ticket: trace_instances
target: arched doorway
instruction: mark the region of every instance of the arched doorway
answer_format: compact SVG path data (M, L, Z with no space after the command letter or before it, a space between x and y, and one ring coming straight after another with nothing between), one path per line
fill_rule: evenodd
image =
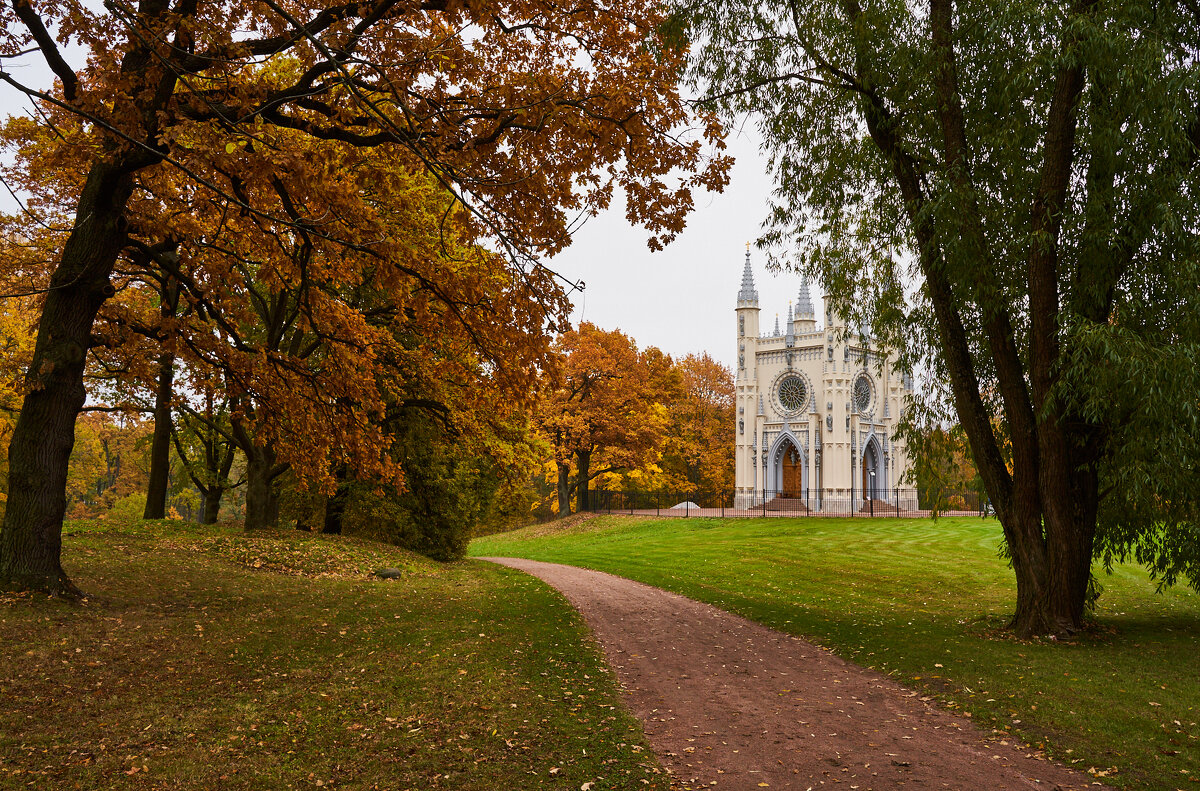
M806 455L790 433L779 437L774 446L770 457L771 467L768 488L772 489L780 498L804 498L808 480Z
M861 487L864 501L879 498L880 494L886 487L886 483L883 479L883 470L881 462L881 451L876 437L872 436L867 443L862 452Z

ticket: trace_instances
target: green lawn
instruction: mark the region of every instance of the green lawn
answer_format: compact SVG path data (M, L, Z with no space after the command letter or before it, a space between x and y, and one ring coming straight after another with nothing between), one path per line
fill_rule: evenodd
M35 596L0 595L0 788L73 789L499 789L668 788L667 778L646 747L639 724L620 707L612 678L577 615L559 595L525 574L474 561L444 566L383 545L284 531L250 539L234 528L202 529L180 523L107 524L94 522L69 525L64 558L69 572L91 598L80 606ZM370 570L401 566L407 574L398 582L368 579Z
M1013 733L1111 784L1129 789L1200 789L1200 595L1186 588L1159 593L1139 568L1121 567L1103 581L1095 630L1070 643L1013 641L1001 630L1013 603L1015 586L1011 572L997 557L999 526L992 519L668 519L598 517L558 533L539 527L479 539L471 544L471 554L516 556L600 569L681 593L826 646L847 658L892 675L902 683L937 694L948 706L964 709L982 727L1003 737Z

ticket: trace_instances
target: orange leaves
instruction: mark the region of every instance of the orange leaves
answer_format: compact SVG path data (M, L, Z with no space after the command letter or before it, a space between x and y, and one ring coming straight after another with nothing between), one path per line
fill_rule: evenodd
M560 367L558 384L549 397L539 408L539 423L543 433L551 442L555 459L560 464L570 464L573 457L579 457L585 466L593 460L598 464L585 471L585 475L600 474L604 469L637 467L651 460L661 444L668 420L660 401L675 386L669 359L653 348L640 353L631 338L618 331L605 331L583 322L579 328L562 334L556 343Z
M161 150L190 179L221 187L223 179L206 176L207 164L250 184L253 173L236 172L276 152L274 174L289 173L287 135L315 142L340 141L354 147L382 147L388 157L434 174L473 208L473 222L523 254L553 253L569 243L568 225L578 211L607 205L614 182L629 193L630 218L647 226L657 247L678 232L691 205L691 188L722 189L730 161L704 152L721 150L723 131L713 115L693 116L676 89L686 51L661 35L666 8L649 0L562 5L544 0L411 3L373 2L350 8L279 0L172 8L169 13L131 11L133 18L109 18L81 0L65 0L37 11L90 52L91 59L69 108L47 107L46 119L71 130L64 116L74 111L96 122L84 137L98 145L80 160L80 175L107 144L123 149L149 137ZM0 46L15 51L30 41L19 34Z
M570 487L578 491L585 479L620 488L655 489L665 487L692 490L716 491L732 486L734 394L732 372L707 355L689 355L677 363L653 346L640 352L631 339L618 331L607 332L585 322L579 329L562 334L556 344L559 355L558 383L550 396L539 406L538 425L552 448L552 458L560 476L559 508L565 513L562 476L574 472L575 480Z
M94 355L122 389L135 390L151 380L164 350L179 360L182 401L215 386L228 391L261 445L270 443L301 479L329 484L331 465L348 464L364 475L400 482L385 423L397 403L428 402L478 451L513 461L530 457L524 409L536 398L547 353L547 328L561 324L569 304L539 258L564 248L577 215L607 205L616 186L628 193L629 218L649 229L651 247L663 244L681 230L696 187L722 188L730 163L719 155L722 131L713 116L694 116L676 90L685 52L659 36L667 9L653 0L561 5L544 0L318 3L296 0L240 0L216 5L178 1L100 10L84 0L34 4L43 21L89 53L75 88L39 105L39 121L15 120L4 131L6 142L21 151L8 174L29 193L36 221L17 220L18 231L48 251L30 277L45 288L66 249L91 250L76 266L92 284L112 281L120 296L104 307L91 338L101 345ZM668 419L661 402L664 366L612 343L604 354L582 351L581 363L633 371L619 388L594 380L596 409L563 412L560 422L566 448L611 447L609 463L629 467L652 455ZM110 212L107 239L80 241L76 205ZM37 33L6 11L0 55L13 55ZM86 196L82 184L112 182L122 183L110 196Z
M734 463L733 453L734 405L734 383L732 371L705 353L699 355L691 354L679 361L677 367L683 381L679 396L671 406L672 420L662 462L663 469L672 478L666 483L673 487L689 486L702 491L721 491L733 487Z

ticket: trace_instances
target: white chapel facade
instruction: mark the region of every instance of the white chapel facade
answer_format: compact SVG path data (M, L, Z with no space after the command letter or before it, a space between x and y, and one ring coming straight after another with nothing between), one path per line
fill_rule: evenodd
M736 307L737 343L735 457L735 507L752 508L779 498L802 501L812 511L856 511L874 501L894 502L902 508L916 507L913 493L899 491L910 462L904 445L892 440L911 381L894 368L895 356L873 347L865 334L848 328L824 300L823 323L819 324L807 282L802 283L794 308L789 302L787 319L781 329L777 314L773 330L760 334L759 302L748 250Z

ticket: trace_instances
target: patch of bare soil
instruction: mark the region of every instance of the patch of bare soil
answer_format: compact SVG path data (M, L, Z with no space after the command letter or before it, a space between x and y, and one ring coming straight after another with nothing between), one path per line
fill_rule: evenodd
M957 791L1097 788L1090 778L1053 763L1028 746L988 739L966 719L942 710L884 676L849 663L811 644L702 603L616 576L568 566L511 558L484 558L534 574L562 592L583 615L619 676L629 708L643 721L647 737L679 789L857 789L864 791L904 788L953 789Z

